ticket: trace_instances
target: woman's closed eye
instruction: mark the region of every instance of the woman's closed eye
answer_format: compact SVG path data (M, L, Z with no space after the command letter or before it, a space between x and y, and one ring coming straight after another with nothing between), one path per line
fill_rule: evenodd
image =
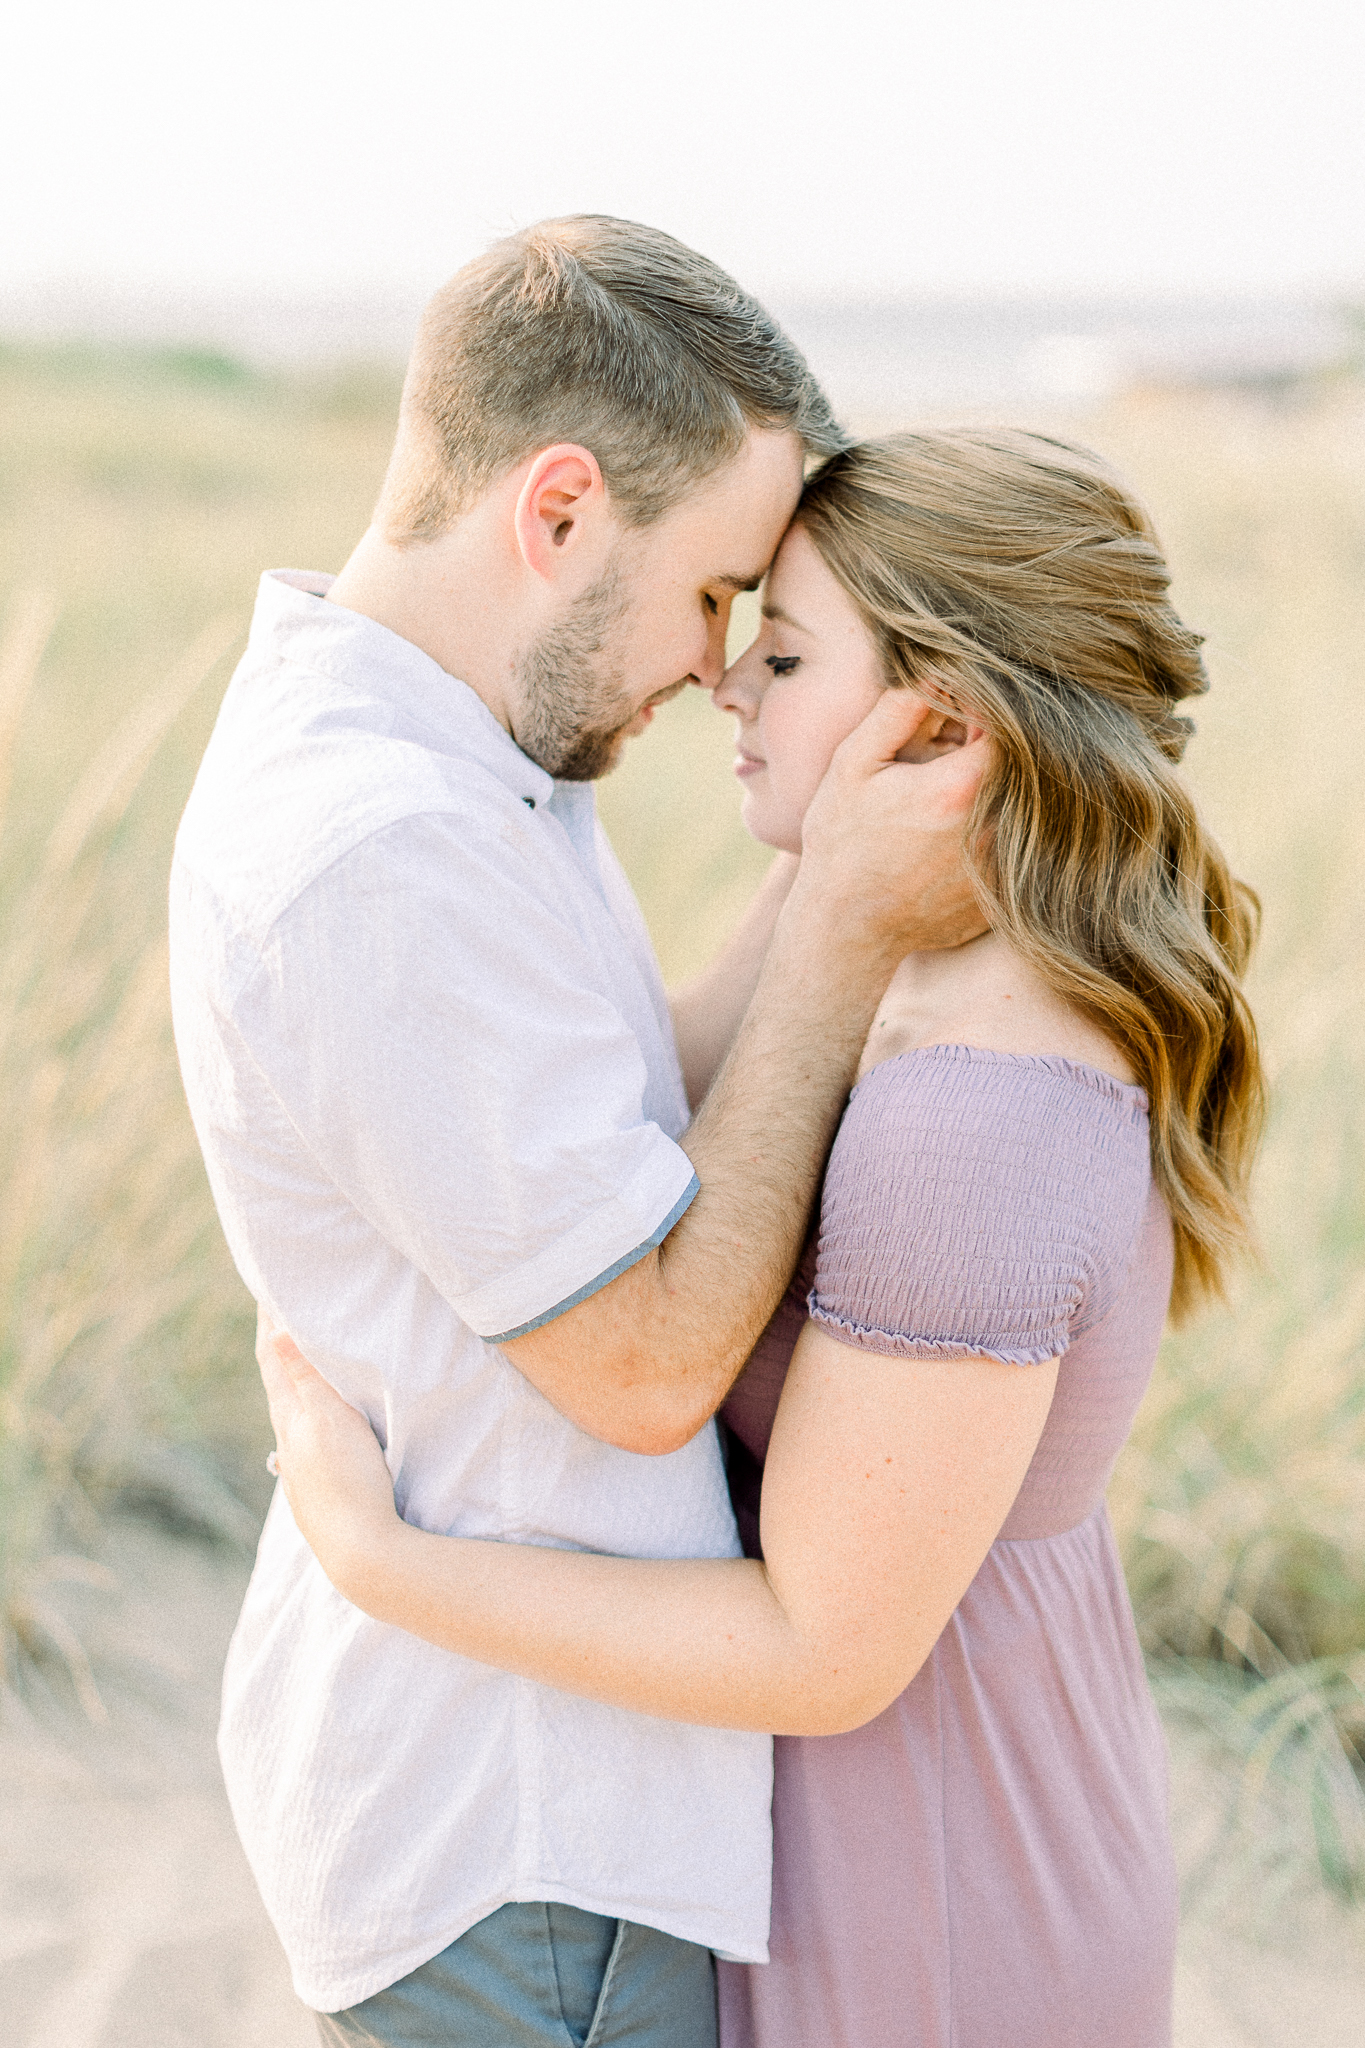
M799 664L799 657L791 656L771 656L765 658L765 664L775 677L787 676L794 672Z

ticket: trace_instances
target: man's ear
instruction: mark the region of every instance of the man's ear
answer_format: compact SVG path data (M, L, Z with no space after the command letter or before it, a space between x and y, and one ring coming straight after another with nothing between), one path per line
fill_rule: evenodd
M554 578L567 560L579 553L589 528L595 526L607 508L606 490L597 460L587 448L577 444L557 444L539 452L533 459L515 504L514 521L518 548L528 567L539 577Z

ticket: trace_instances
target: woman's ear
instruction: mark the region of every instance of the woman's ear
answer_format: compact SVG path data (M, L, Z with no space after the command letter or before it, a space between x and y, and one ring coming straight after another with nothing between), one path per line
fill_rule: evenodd
M933 710L922 723L910 744L894 757L899 761L921 764L968 745L984 735L985 727L953 713Z
M943 750L960 747L968 743L968 728L962 720L955 716L949 716L935 721L938 729L929 731L928 737L939 745Z

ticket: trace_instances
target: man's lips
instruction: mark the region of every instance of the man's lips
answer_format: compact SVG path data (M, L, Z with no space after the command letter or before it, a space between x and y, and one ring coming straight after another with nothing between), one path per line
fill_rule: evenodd
M690 681L696 681L694 677L688 676L656 693L643 704L634 716L622 729L627 736L634 736L644 731L650 723L655 711L678 696Z

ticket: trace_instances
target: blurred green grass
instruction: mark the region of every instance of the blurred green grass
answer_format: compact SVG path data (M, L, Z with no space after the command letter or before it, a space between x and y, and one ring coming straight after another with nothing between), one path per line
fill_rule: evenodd
M102 1518L126 1506L247 1546L265 1500L266 1421L251 1354L251 1310L220 1238L178 1085L164 987L164 891L174 828L266 566L338 567L366 521L388 453L398 386L364 370L309 382L260 376L217 356L0 350L0 1087L0 1603L11 1675L27 1655L59 1663L97 1713L97 1683L62 1609L61 1579L97 1577ZM1246 1799L1272 1776L1291 1784L1321 1870L1342 1894L1365 1890L1365 1812L1356 1769L1365 1740L1365 1237L1365 1047L1359 777L1365 722L1365 390L1343 379L1270 399L1230 391L1135 392L1072 428L1132 475L1158 516L1185 614L1208 634L1213 685L1188 762L1205 811L1265 903L1265 935L1253 983L1275 1095L1259 1186L1263 1261L1239 1280L1233 1301L1171 1339L1110 1495L1144 1639L1171 1711L1201 1715L1242 1763ZM699 964L736 915L767 860L738 824L728 725L693 691L663 713L602 790L602 813L639 892L670 978Z

